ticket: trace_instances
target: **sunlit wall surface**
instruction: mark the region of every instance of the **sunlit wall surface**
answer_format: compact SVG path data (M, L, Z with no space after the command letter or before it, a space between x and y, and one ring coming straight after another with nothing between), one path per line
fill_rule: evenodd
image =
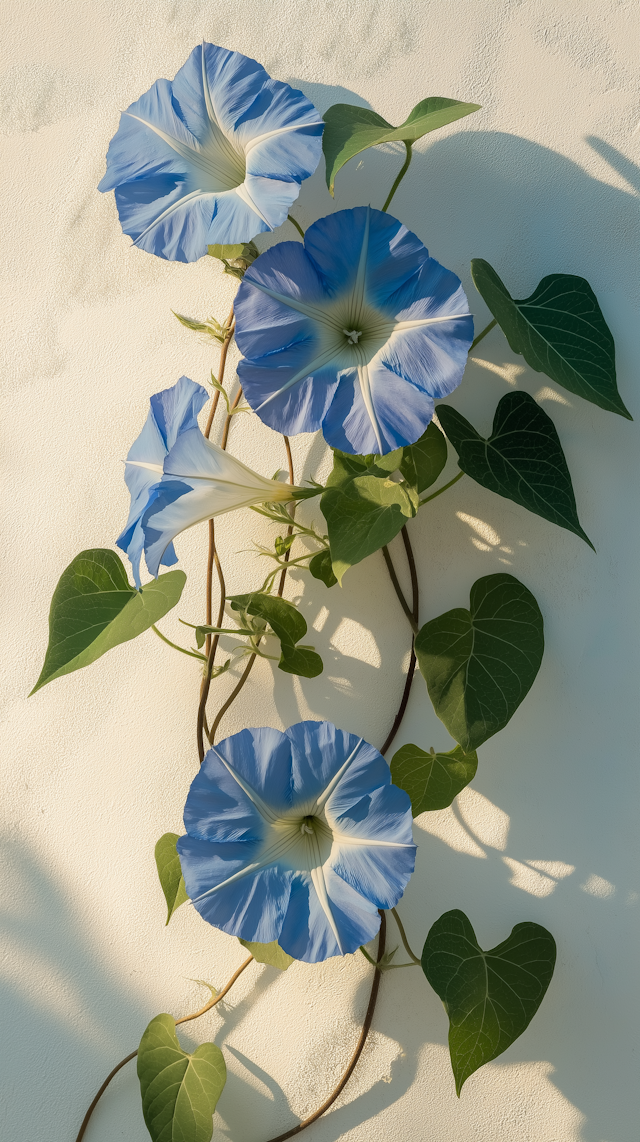
M336 102L358 102L399 123L422 97L439 95L481 103L482 112L421 141L393 206L435 257L460 275L481 329L489 318L470 281L469 259L486 257L517 297L527 297L545 273L575 273L591 282L617 343L620 394L638 420L640 123L637 4L620 0L531 1L295 0L69 0L9 1L0 42L3 435L2 756L3 1079L2 1139L68 1142L101 1081L158 1012L186 1013L205 1001L195 978L220 986L239 963L238 944L183 907L167 927L152 851L160 833L181 830L181 809L196 763L194 726L199 669L147 634L26 700L42 664L51 594L63 568L81 548L112 545L129 510L122 461L146 414L148 397L185 374L204 384L214 361L210 345L178 324L171 312L226 317L236 285L210 258L188 267L131 249L117 222L113 198L95 190L120 112L159 76L171 77L202 37L259 58L271 74L302 88L321 111ZM446 1050L447 1021L439 1001L418 971L386 975L369 1045L341 1100L308 1134L310 1142L422 1142L628 1142L637 1137L638 918L640 905L637 829L638 652L637 427L562 391L526 367L496 330L479 345L452 403L484 432L490 410L517 380L554 419L567 455L583 525L597 549L467 481L423 510L411 529L420 569L424 620L461 604L478 576L508 569L533 590L546 617L547 653L533 690L507 728L481 749L478 777L450 809L417 818L418 870L406 893L409 936L417 944L441 912L458 906L468 914L484 947L496 945L521 920L536 920L556 935L560 959L547 997L532 1025L505 1055L470 1078L457 1101ZM225 1003L183 1035L185 1046L213 1037L224 1049L231 1074L216 1116L217 1136L261 1142L317 1108L337 1080L353 1048L366 1004L370 969L362 957L287 971L251 968ZM325 717L379 744L386 734L401 690L408 634L379 553L348 573L339 599L307 575L289 579L326 668L316 680L299 680L259 662L223 730ZM339 173L332 203L319 170L303 190L296 213L303 225L331 209L382 201L402 159L392 147L368 152ZM91 1122L88 1142L146 1142L132 1065L119 1076ZM162 624L169 638L202 617L206 527L179 537L179 555L189 578L181 605ZM231 593L264 574L249 547L247 518L239 513L216 526ZM232 427L231 448L267 475L284 464L281 438L248 416ZM447 741L418 676L398 744ZM297 478L327 474L328 453L319 435L293 441Z

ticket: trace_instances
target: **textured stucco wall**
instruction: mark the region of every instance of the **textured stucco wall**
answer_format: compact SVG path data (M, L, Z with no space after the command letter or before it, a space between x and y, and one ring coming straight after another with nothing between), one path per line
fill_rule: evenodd
M128 509L120 462L146 414L147 397L185 373L203 383L213 362L210 348L178 325L170 311L225 316L234 286L208 259L188 267L133 251L117 225L114 201L95 190L119 112L160 76L171 76L202 37L258 57L272 74L301 86L322 111L336 101L361 102L399 123L418 99L437 94L480 102L483 111L417 145L413 171L393 203L397 213L466 284L481 328L487 313L469 284L469 258L486 257L518 296L526 296L546 272L573 272L589 278L616 338L622 397L638 417L639 14L635 0L351 0L67 0L9 1L0 46L3 389L2 800L3 1054L2 1142L69 1142L102 1077L133 1046L154 1013L192 1011L203 996L193 977L220 985L240 962L238 945L183 907L167 929L151 852L161 832L181 829L181 808L193 771L197 668L148 635L26 700L42 663L50 597L62 569L82 547L112 545ZM483 428L514 378L552 414L567 453L583 523L599 555L574 537L466 481L425 509L411 528L419 560L424 620L465 602L469 585L480 575L509 568L536 592L547 622L547 653L535 687L507 729L483 747L477 779L454 808L417 821L418 867L402 908L415 945L444 909L463 907L486 947L499 942L520 919L538 920L557 935L560 961L547 998L527 1034L455 1096L446 1051L446 1017L418 971L386 976L369 1045L339 1104L307 1136L315 1142L380 1139L396 1142L631 1142L637 1138L638 917L640 910L637 829L637 427L568 395L530 371L495 330L479 347L454 403ZM219 1138L262 1142L322 1102L352 1050L367 999L369 970L361 956L284 974L253 966L217 1012L189 1027L184 1044L212 1037L225 1048L230 1075L215 1123ZM320 679L299 682L260 662L224 729L326 716L380 744L400 693L409 638L379 555L348 574L341 596L306 577L289 580L326 664ZM87 1134L89 1142L144 1141L135 1070L129 1065L104 1099ZM399 162L392 149L370 153L338 175L337 206L380 202ZM218 525L231 590L257 584L261 569L245 550L255 518L239 514ZM232 431L232 448L268 475L283 463L279 437L249 418ZM181 564L190 576L179 615L200 620L205 528L179 540ZM398 743L447 744L418 677ZM305 187L297 212L303 224L333 207L319 172ZM297 472L322 474L327 456L320 440L295 439ZM162 624L169 635L182 631L174 614Z

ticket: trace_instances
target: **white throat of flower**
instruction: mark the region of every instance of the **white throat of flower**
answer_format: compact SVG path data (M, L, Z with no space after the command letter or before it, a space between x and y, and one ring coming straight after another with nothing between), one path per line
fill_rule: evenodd
M363 742L360 738L352 752L322 792L312 801L298 805L284 813L278 813L265 803L261 797L212 746L213 751L255 807L265 824L265 834L261 849L254 860L225 880L192 900L193 905L244 877L276 863L291 870L303 872L309 875L320 904L330 926L341 954L344 954L336 922L332 910L325 877L326 868L335 846L387 847L396 848L411 847L404 843L354 837L340 831L327 820L325 809L328 800L350 766Z
M275 398L315 372L330 365L338 371L356 367L362 397L380 453L384 452L380 428L373 402L369 365L394 334L458 319L459 313L405 321L390 320L366 300L366 278L370 225L370 207L367 212L357 272L350 291L337 298L328 299L326 303L308 303L273 290L249 278L245 283L316 321L320 327L319 350L313 359L266 399L254 410L258 413Z

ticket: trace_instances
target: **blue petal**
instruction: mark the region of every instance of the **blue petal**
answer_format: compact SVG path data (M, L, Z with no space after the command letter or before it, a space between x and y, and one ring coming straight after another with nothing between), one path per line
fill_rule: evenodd
M270 230L271 226L265 221L234 191L216 195L214 203L214 208L206 238L206 245L229 245L247 241L258 234Z
M383 848L389 843L410 847L414 852L411 803L407 793L390 783L371 788L359 800L351 802L351 795L342 791L342 781L327 804L326 813L328 823L341 836L359 841L384 842ZM354 789L359 784L370 784L365 772L361 778L357 773L353 778Z
M320 158L323 124L315 108L300 92L270 78L262 66L247 57L210 44L195 48L172 82L161 79L124 113L107 155L107 171L99 186L103 192L114 188L121 225L142 249L168 259L190 262L206 253L207 244L245 242L258 233L282 224L302 182L314 171Z
M320 962L330 957L354 952L362 944L371 940L379 929L380 917L376 906L365 899L330 868L324 867L325 882L333 919L340 939L338 943L332 927L312 884L309 874L299 873L293 880L288 908L278 939L280 947L296 959L311 963Z
M159 465L163 464L168 448L172 447L180 434L197 424L197 415L208 399L208 395L205 389L184 376L174 386L151 397L147 419L140 434L128 452L127 461L133 460ZM151 490L159 481L159 473L127 463L125 467L125 480L131 495L130 511L126 526L117 541L118 546L127 553L132 565L136 586L140 586L139 564L144 542L141 518L148 504ZM171 545L164 553L162 561L165 566L172 566L178 560Z
M195 907L206 920L226 932L246 940L268 943L278 939L284 915L289 904L292 874L275 866L270 866L253 875L246 876L201 901L196 902Z
M145 539L145 560L150 574L157 578L160 566L173 539L182 531L203 518L198 514L199 500L195 506L198 518L193 520L193 511L189 511L189 502L186 510L180 510L181 505L172 513L166 511L193 491L192 486L184 481L164 479L161 483L155 486L149 498L149 502L141 518L141 524ZM166 513L162 519L158 521L161 511Z
M116 203L123 232L132 237L138 247L149 253L174 261L186 263L193 262L207 253L216 201L210 193L202 192L190 178L182 182L174 183L172 192L165 197L158 197L149 202L147 196L152 190L144 183L132 182L116 188ZM257 229L253 229L252 234L258 233Z
M265 833L264 821L254 804L223 763L215 750L209 750L198 773L192 782L185 805L184 822L188 834L196 839L221 843L240 841L262 841Z
M372 404L376 418L377 434L364 400L356 369L345 372L322 424L323 436L332 447L354 454L386 453L416 441L426 429L433 416L434 400L412 384L399 377L380 362L375 360L368 367L369 384Z
M344 764L358 748L351 764L354 764L356 756L373 748L363 742L355 735L339 729L330 722L304 721L291 726L285 733L291 743L293 792L292 805L303 807L311 803L322 793Z
M320 308L327 304L327 296L323 284L303 245L298 242L281 242L261 255L247 270L237 292L235 306L237 330L236 337L239 350L245 359L256 360L271 355L295 343L318 338L317 323L312 317L294 310L284 302L269 295L268 291Z
M197 167L152 128L158 129L181 145L197 154L198 143L181 118L172 99L172 85L167 79L160 79L122 114L118 130L110 142L107 154L107 170L98 187L103 192L113 189L123 183L155 176L171 174L182 179L197 172Z
M214 886L222 883L243 870L259 852L261 841L232 841L224 843L216 843L187 835L179 838L176 845L188 895L195 900L210 890ZM213 900L218 894L214 893L204 899ZM241 882L242 878L233 884Z
M337 876L341 878L365 899L374 903L377 908L389 909L395 906L401 898L415 866L415 848L367 847L335 843L331 858L331 867Z
M291 807L293 794L291 743L287 735L277 729L267 728L247 728L217 744L215 750L265 802L276 811L283 811ZM218 767L223 768L222 763L218 762ZM213 750L206 757L211 757Z
M278 432L285 431L288 435L317 431L321 426L340 383L340 375L329 366L315 369L306 378L286 388L292 377L308 362L309 354L305 346L292 346L290 350L278 355L278 359L283 361L281 367L268 368L257 366L250 362L240 360L237 370L247 401L263 422ZM286 365L292 359L296 362L296 366Z

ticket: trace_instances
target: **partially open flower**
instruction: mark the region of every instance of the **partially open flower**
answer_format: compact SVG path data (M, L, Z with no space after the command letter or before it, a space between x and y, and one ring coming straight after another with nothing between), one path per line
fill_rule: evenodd
M195 427L181 434L164 461L162 476L150 494L147 507L142 517L145 557L149 572L156 577L167 549L179 533L199 523L230 511L255 504L292 500L309 493L304 489L264 477L209 440Z
M350 453L386 453L416 442L428 426L434 411L434 399L449 394L461 381L473 335L473 322L459 278L433 259L419 239L394 218L380 211L360 207L323 217L307 230L304 243L282 242L262 254L245 273L236 298L236 340L244 358L237 368L248 403L267 425L287 435L321 429L329 445Z
M98 187L103 191L114 189L121 226L140 248L167 259L190 262L206 254L208 245L246 243L258 233L281 226L299 193L301 182L313 173L320 159L323 123L316 109L301 92L271 78L259 63L241 54L207 43L195 48L172 82L161 78L122 114L119 129L109 145L106 173Z
M197 427L197 416L209 397L204 388L184 376L173 386L150 397L150 410L143 429L129 451L125 468L125 480L131 494L131 506L126 526L117 540L117 544L127 555L131 563L135 584L140 588L140 562L144 544L144 535L140 521L149 503L150 493L162 475L165 457L181 433ZM169 544L163 553L161 563L170 567L178 561L173 546Z
M415 863L410 799L406 793L392 784L387 763L375 747L327 722L306 721L283 732L270 728L246 729L215 746L207 754L188 794L184 817L187 834L176 842L187 891L198 912L212 925L248 941L276 941L292 957L312 963L353 951L373 938L381 924L378 909L394 907L404 892Z

